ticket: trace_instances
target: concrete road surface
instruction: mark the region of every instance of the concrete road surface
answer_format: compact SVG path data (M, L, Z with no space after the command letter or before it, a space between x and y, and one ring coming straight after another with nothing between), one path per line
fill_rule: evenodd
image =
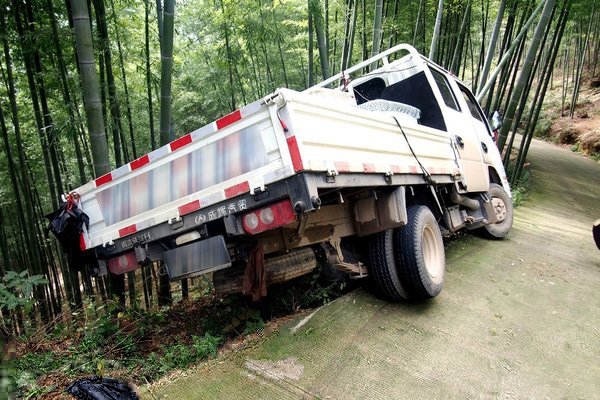
M494 242L471 236L447 244L447 275L445 288L437 299L421 304L396 304L381 300L367 289L359 289L319 309L292 333L302 318L287 325L256 348L190 371L187 376L151 389L157 398L182 399L328 399L436 399L440 398L563 399L600 399L600 250L596 249L591 234L592 221L600 217L600 164L549 144L535 141L529 154L536 183L530 199L516 211L513 231L505 241ZM154 398L146 391L143 397Z

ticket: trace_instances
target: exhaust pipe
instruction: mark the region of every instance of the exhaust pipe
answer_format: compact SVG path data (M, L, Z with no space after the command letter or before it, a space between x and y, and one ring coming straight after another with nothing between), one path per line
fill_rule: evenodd
M468 209L475 211L480 210L481 207L479 201L470 198L465 196L461 195L454 190L451 193L450 199L453 203L462 205Z

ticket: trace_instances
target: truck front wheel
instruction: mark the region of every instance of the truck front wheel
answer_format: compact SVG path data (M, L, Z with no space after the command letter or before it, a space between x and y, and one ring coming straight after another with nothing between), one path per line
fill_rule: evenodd
M486 225L478 229L478 233L487 238L496 240L504 238L511 229L513 220L513 209L511 199L501 185L495 184L490 184L490 188L488 194L496 215L497 223Z

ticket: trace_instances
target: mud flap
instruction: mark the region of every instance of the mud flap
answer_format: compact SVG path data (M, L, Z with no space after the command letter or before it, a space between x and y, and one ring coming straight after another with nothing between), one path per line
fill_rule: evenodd
M231 266L232 264L223 236L220 235L169 250L163 253L163 258L166 265L170 280L179 280L190 277L220 270Z

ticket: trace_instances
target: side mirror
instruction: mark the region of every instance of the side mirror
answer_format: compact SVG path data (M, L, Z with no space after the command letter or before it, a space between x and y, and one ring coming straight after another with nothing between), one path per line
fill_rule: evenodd
M496 131L502 127L503 123L503 118L502 114L498 111L494 111L491 118L490 124L492 131Z

